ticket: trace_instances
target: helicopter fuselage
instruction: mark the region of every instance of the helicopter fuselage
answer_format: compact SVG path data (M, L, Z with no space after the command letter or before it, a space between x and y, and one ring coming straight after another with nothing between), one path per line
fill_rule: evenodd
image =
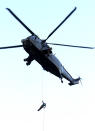
M52 52L50 47L45 43L43 44L42 40L41 40L36 36L31 36L27 38L22 40L23 45L24 49L29 55L30 56L26 59L30 61L29 64L30 64L32 60L36 60L43 68L45 70L51 73L60 78L61 78L61 71L63 67L61 63L60 62Z
M32 34L32 35L27 38L22 40L23 45L15 46L8 47L4 47L0 48L1 49L12 48L21 47L23 46L24 50L29 54L28 58L24 59L25 62L26 60L26 64L29 65L30 65L33 60L36 60L43 68L45 70L53 74L61 79L61 83L62 81L63 83L62 78L68 79L67 80L70 82L69 85L74 85L79 83L80 77L76 79L72 78L72 77L66 70L62 65L61 63L54 54L53 54L51 49L46 42L60 26L73 14L76 9L76 6L63 20L48 36L46 39L42 40L33 32L17 17L11 9L7 8L6 8L13 16L26 30ZM68 46L67 44L66 46Z
M35 60L41 65L43 69L51 73L60 78L62 83L63 83L62 78L63 78L67 79L70 83L68 84L71 85L78 84L80 79L81 78L73 79L72 77L66 70L64 67L54 54L53 54L51 49L44 40L39 39L38 36L34 35L29 36L31 37L27 37L27 38L22 40L24 50L29 54L28 58L24 59L25 62L26 60L26 64L29 65L30 65L33 60Z

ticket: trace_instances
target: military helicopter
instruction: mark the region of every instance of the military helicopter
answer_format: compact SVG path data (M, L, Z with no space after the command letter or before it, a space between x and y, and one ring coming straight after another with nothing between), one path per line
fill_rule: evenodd
M31 36L30 36L26 38L21 40L22 44L22 45L9 46L5 47L0 47L0 49L4 49L15 48L23 47L24 49L29 55L28 57L23 60L26 62L26 65L30 65L33 60L36 60L42 67L42 68L48 72L49 72L54 75L61 79L62 84L63 82L62 78L63 79L64 78L70 82L67 84L72 85L79 84L80 78L81 77L79 77L75 79L69 74L61 63L55 55L53 54L52 49L49 45L49 44L54 45L64 46L73 47L89 49L95 49L95 47L86 47L82 46L68 45L62 44L48 43L46 42L60 26L74 13L77 8L75 7L65 18L54 30L50 33L46 39L42 40L33 32L17 17L11 9L7 8L6 8L13 17L28 31L30 32Z

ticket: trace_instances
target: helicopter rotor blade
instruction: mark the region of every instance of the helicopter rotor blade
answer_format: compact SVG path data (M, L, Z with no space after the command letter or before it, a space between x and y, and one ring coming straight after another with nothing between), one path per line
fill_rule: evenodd
M0 47L0 50L3 49L16 48L23 47L23 45L14 45L16 46L12 46Z
M73 45L63 44L51 43L47 43L47 44L60 46L73 47L78 48L91 49L95 49L95 47L91 47L83 46L77 46Z
M56 28L52 31L44 41L46 41L58 28L71 16L77 8L75 7L65 18Z
M6 8L15 18L17 20L21 23L24 28L26 28L26 30L28 30L33 36L34 34L35 33L31 31L20 19L15 15L11 9L7 8Z

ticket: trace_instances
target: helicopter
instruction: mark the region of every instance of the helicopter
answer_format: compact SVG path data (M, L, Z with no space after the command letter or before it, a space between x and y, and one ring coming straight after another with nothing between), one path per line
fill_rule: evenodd
M68 81L70 82L68 83L71 87L71 85L79 84L81 78L79 77L75 79L70 75L61 63L57 57L53 54L52 49L49 45L55 45L64 46L80 48L91 49L95 49L95 47L76 46L74 45L59 44L53 43L48 43L46 42L53 34L67 19L76 11L77 7L75 7L55 29L50 33L46 39L42 40L31 30L23 23L11 9L7 8L6 8L9 12L29 33L30 31L31 36L29 36L26 38L21 40L22 44L23 45L16 45L12 46L0 47L0 49L4 49L15 48L23 47L26 52L27 52L29 56L23 60L25 61L27 66L30 65L33 60L36 60L42 67L45 71L49 72L59 78L63 84L63 78L64 78Z

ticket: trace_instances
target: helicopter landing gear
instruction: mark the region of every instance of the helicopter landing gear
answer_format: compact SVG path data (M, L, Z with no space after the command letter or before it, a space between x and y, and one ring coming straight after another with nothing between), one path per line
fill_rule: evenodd
M25 58L24 61L25 61L27 66L31 64L31 62L35 59L33 57L29 56L27 57L29 58Z
M61 83L63 83L62 77L61 79Z
M61 84L62 82L63 84L62 75L60 75L61 80Z

